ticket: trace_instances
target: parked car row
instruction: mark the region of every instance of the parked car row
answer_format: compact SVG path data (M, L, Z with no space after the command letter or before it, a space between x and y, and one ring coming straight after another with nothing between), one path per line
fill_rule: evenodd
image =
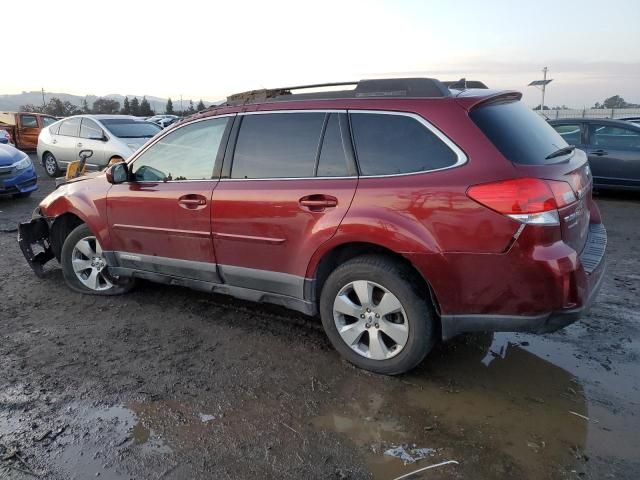
M181 118L175 115L165 114L159 114L145 119L146 121L154 123L164 129L178 121Z
M51 258L59 259L68 287L84 294L113 295L130 291L138 278L228 294L248 300L270 302L320 317L333 346L353 364L379 373L398 374L417 366L437 341L470 331L552 332L577 320L593 301L604 276L607 235L592 197L592 178L585 153L569 145L560 134L521 102L521 93L444 85L436 79L361 80L350 90L303 93L305 87L261 91L232 96L225 105L187 119L159 134L125 161L110 166L104 173L77 178L59 187L41 202L31 221L19 225L20 247L37 275ZM43 131L39 153L43 155L45 142L56 146L70 136L70 151L86 139L107 144L99 135L121 138L106 118L84 116L64 120ZM33 245L42 247L35 256Z

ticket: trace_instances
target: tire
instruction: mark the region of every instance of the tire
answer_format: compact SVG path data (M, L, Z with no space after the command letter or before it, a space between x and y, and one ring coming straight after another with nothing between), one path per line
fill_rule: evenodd
M69 288L83 294L106 295L117 295L126 293L134 287L135 279L115 278L109 275L105 266L106 262L102 256L102 251L95 236L86 225L82 224L75 228L67 237L64 242L61 253L61 262L64 278Z
M45 171L49 177L55 178L61 175L61 171L54 155L50 152L46 152L43 156L42 162L44 167Z
M417 366L431 350L436 340L436 321L435 314L426 292L417 290L416 285L423 285L413 271L390 258L378 255L363 255L344 263L331 273L324 284L320 298L320 314L325 331L335 349L354 365L376 373L394 375L406 372ZM360 297L370 297L371 302L361 302Z

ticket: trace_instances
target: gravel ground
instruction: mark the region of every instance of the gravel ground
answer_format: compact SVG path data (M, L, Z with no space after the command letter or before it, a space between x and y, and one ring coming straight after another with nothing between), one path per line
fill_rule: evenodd
M65 287L60 270L54 263L44 280L34 277L16 243L15 223L28 217L40 198L53 189L53 182L41 174L40 190L29 199L0 199L0 478L67 478L145 479L272 478L391 479L422 467L451 460L456 461L412 477L430 479L484 479L603 478L636 479L640 474L640 451L636 434L640 429L640 317L637 292L640 285L640 195L600 194L597 198L609 233L608 274L599 299L588 317L562 331L544 336L509 334L462 336L436 349L415 372L395 378L376 376L350 366L329 346L319 322L279 308L240 302L226 297L145 283L127 296L105 298L75 294ZM430 448L425 458L408 464L384 452L396 446Z

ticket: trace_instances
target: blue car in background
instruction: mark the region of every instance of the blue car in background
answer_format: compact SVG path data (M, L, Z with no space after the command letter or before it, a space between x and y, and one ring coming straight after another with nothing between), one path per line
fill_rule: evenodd
M2 129L0 129L0 144L9 144L11 143L9 133L6 131Z
M27 154L9 145L0 144L0 196L11 195L18 197L25 197L29 195L38 188L37 183L37 175L31 160Z

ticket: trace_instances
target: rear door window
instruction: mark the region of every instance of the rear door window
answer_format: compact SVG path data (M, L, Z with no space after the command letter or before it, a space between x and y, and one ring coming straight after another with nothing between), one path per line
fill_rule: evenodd
M632 130L619 127L615 127L607 125L591 124L590 131L591 145L616 149L631 149L636 150L640 149L640 133Z
M534 165L558 162L562 157L546 160L547 156L568 145L567 141L542 118L519 101L512 101L508 102L491 103L472 110L469 115L473 121L503 155L513 163Z
M80 118L72 118L62 122L59 129L58 134L60 135L76 137L79 135L80 122Z
M292 178L313 177L315 173L316 161L325 113L276 113L247 115L243 116L235 148L230 178L245 179L274 178Z
M416 119L410 116L395 114L363 113L351 112L350 117L357 158L361 174L367 176L412 173L439 169L448 167L456 164L458 157L437 135Z
M55 124L50 127L49 126L49 131L53 134L58 134L59 132L60 127L63 122L62 122Z
M578 145L582 143L581 136L581 126L578 122L578 124L567 124L553 125L553 127L568 144L573 145Z

